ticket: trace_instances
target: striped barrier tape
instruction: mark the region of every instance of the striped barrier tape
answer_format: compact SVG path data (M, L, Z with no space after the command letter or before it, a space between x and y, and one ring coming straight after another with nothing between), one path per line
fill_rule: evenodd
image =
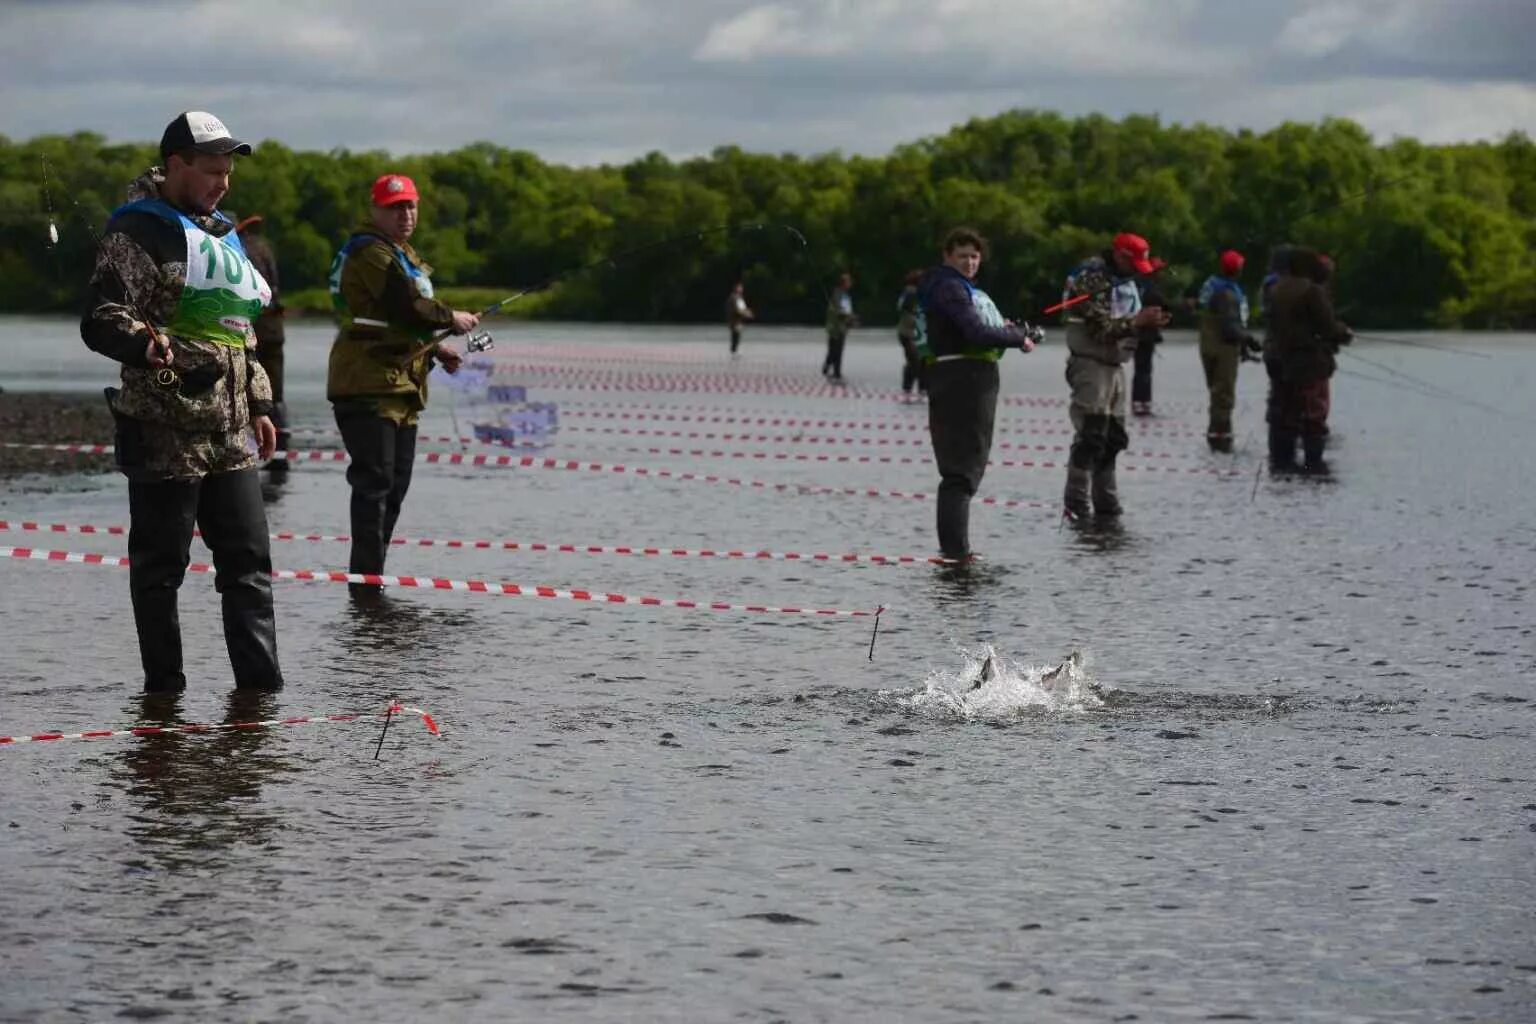
M793 434L755 434L657 430L623 427L564 427L562 434L595 434L630 437L662 437L693 440L730 441L748 443L781 443L872 447L932 447L930 438L879 437L870 438ZM1020 451L1067 453L1071 446L1059 444L1036 444L994 441L995 448ZM1143 458L1178 459L1191 459L1200 457L1182 453L1163 453L1131 449ZM1070 435L1071 431L1033 431L1038 434L1063 433ZM450 437L432 439L446 443L453 442Z
M755 605L646 596L635 596L581 589L566 589L535 585L426 577L367 574L320 570L273 570L271 577L276 580L340 583L478 593L500 596L555 599L598 604L618 604L706 611L859 618L876 616L877 610L826 609L794 606ZM126 557L77 552L40 550L17 547L0 547L0 558L126 568L130 563ZM188 566L189 572L205 574L215 572L213 565L193 563Z
M313 715L235 723L195 723L160 726L136 726L117 729L96 729L70 733L56 731L23 735L0 736L0 746L57 741L153 736L177 734L199 734L229 731L341 722L356 722L375 715L391 716L405 712L417 714L431 735L442 738L441 728L426 710L393 702L382 712Z
M635 454L781 462L799 462L841 464L934 465L933 458L892 455L855 455L822 453L748 452L726 450L634 447L614 449L625 454ZM1117 468L1129 472L1161 472L1208 475L1223 477L1247 475L1241 471L1195 466L1150 466L1121 462ZM1002 460L988 460L986 465L991 468L1016 469L1065 469L1068 463L1051 460Z
M652 557L672 557L751 561L777 561L832 564L864 564L892 566L944 565L956 562L938 556L778 552L749 548L688 548L640 545L607 545L533 542L509 540L449 539L395 537L389 542L396 547L438 547L449 549L497 550L536 553L555 553ZM122 526L99 526L0 520L0 531L95 535L126 536L129 528ZM283 542L324 542L351 543L350 535L313 532L278 531L269 535L272 540ZM201 531L194 531L194 536L201 536Z
M806 495L870 497L928 501L930 494L866 488L842 488L796 483L761 481L654 468L527 456L428 452L417 454L417 461L437 465L466 466L476 468L528 468L624 475L643 478L717 484ZM280 451L276 456L292 461L342 462L348 458L345 450ZM973 498L976 503L997 507L1059 510L1056 504L1027 500L988 498ZM114 451L111 445L26 445L20 446L106 454Z

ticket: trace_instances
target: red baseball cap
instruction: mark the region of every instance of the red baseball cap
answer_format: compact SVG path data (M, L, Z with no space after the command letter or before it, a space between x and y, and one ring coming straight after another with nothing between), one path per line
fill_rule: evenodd
M1151 274L1156 268L1150 257L1150 245L1143 237L1129 233L1121 233L1114 238L1113 245L1114 251L1123 253L1130 257L1137 274Z
M372 185L371 196L373 205L382 207L396 204L405 201L418 201L419 197L416 186L411 178L401 175L387 174L379 177Z
M1236 250L1228 250L1221 253L1219 260L1220 269L1223 274L1229 276L1236 276L1241 272L1245 263L1245 256Z

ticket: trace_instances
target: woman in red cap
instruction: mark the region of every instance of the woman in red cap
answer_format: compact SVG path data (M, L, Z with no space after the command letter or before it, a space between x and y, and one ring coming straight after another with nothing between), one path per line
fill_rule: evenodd
M1236 383L1240 361L1255 355L1262 347L1247 330L1249 314L1248 300L1239 280L1245 261L1242 253L1228 249L1219 256L1219 273L1209 277L1203 284L1198 297L1199 321L1199 350L1209 394L1208 444L1213 451L1231 452L1233 444L1232 414L1235 404Z
M1071 389L1070 415L1075 430L1064 497L1064 515L1079 520L1092 512L1103 518L1121 514L1115 475L1115 460L1129 440L1125 425L1126 393L1123 364L1135 354L1139 330L1165 327L1171 317L1161 306L1143 307L1135 278L1156 271L1147 240L1126 232L1115 237L1111 249L1084 262L1068 276L1062 301L1070 303L1066 328L1068 355L1066 376Z
M346 476L352 489L350 512L352 544L349 568L352 573L379 574L409 485L414 462L418 417L428 401L427 377L434 362L441 362L448 373L456 372L462 359L453 346L429 343L438 331L466 334L478 324L477 314L453 309L434 298L429 267L408 243L417 224L419 195L413 180L403 175L385 174L372 184L370 220L341 248L331 267L330 288L339 330L330 353L327 390L351 462ZM375 594L378 588L352 584L353 594Z

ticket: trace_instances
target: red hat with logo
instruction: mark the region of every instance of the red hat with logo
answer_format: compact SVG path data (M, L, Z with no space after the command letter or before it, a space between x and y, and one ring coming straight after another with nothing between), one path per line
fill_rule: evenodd
M1219 265L1222 273L1227 276L1234 277L1241 273L1245 263L1245 256L1236 250L1227 250L1220 254Z
M1114 252L1123 253L1130 258L1137 273L1142 274L1151 274L1156 268L1150 257L1150 245L1143 237L1129 233L1121 233L1113 239Z
M379 177L372 185L371 194L373 206L388 206L407 201L418 201L419 197L417 189L412 179L404 175L386 174Z

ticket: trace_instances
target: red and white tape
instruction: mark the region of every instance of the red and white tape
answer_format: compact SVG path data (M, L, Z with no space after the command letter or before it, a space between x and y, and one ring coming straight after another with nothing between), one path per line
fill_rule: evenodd
M931 440L927 438L883 437L867 438L793 434L753 434L655 430L623 427L565 427L561 434L597 434L628 437L663 437L694 440L731 441L745 443L764 443L883 447L910 447L931 448ZM994 443L995 448L1020 451L1067 453L1071 446L1058 444L1034 444L999 441ZM1178 459L1191 459L1199 457L1181 453L1148 452L1134 445L1131 451L1143 458ZM1041 431L1036 434L1068 433L1072 431ZM445 442L451 439L440 438Z
M810 427L820 429L928 431L927 418L917 419L918 413L896 414L866 414L859 420L813 418L787 413L744 414L742 410L709 406L667 405L642 403L638 405L608 404L596 409L574 408L561 404L559 414L563 418L591 418L615 420L640 420L752 426ZM1134 421L1133 426L1139 435L1204 438L1204 431L1185 427L1175 427L1162 422ZM1062 419L1058 416L1001 417L997 421L998 426L1020 426L1033 430L1036 426L1061 427Z
M796 462L841 464L934 465L931 457L778 452L748 452L729 450L691 449L647 447L616 449L627 454L634 454L780 462ZM1152 466L1121 462L1117 468L1129 472L1160 472L1209 475L1221 477L1246 476L1242 471L1198 466ZM986 465L991 468L1014 469L1065 469L1068 463L1051 460L1002 460L988 460Z
M514 552L693 558L747 561L777 561L832 564L863 564L891 566L946 565L955 561L936 556L779 552L749 548L691 548L642 545L608 545L534 542L510 540L449 539L396 537L389 543L401 547L437 547L449 549L497 550ZM43 533L126 536L128 527L66 524L0 520L0 530ZM324 542L351 543L350 535L309 532L280 531L269 535L274 540L282 542Z
M344 583L476 593L500 596L556 599L599 604L618 604L722 612L737 612L818 617L874 617L879 610L852 610L748 604L628 595L590 590L427 577L363 574L321 570L273 570L272 579L312 582ZM127 568L130 562L126 557L77 552L40 550L16 547L0 547L0 558ZM187 567L190 572L205 574L214 572L214 566L193 562Z
M195 723L160 726L137 726L114 729L96 729L70 733L49 732L10 736L0 736L0 746L57 741L154 736L176 734L195 734L339 722L356 722L379 714L386 718L403 713L417 714L431 734L441 738L441 729L431 715L421 708L392 703L383 712L326 714L232 723Z

